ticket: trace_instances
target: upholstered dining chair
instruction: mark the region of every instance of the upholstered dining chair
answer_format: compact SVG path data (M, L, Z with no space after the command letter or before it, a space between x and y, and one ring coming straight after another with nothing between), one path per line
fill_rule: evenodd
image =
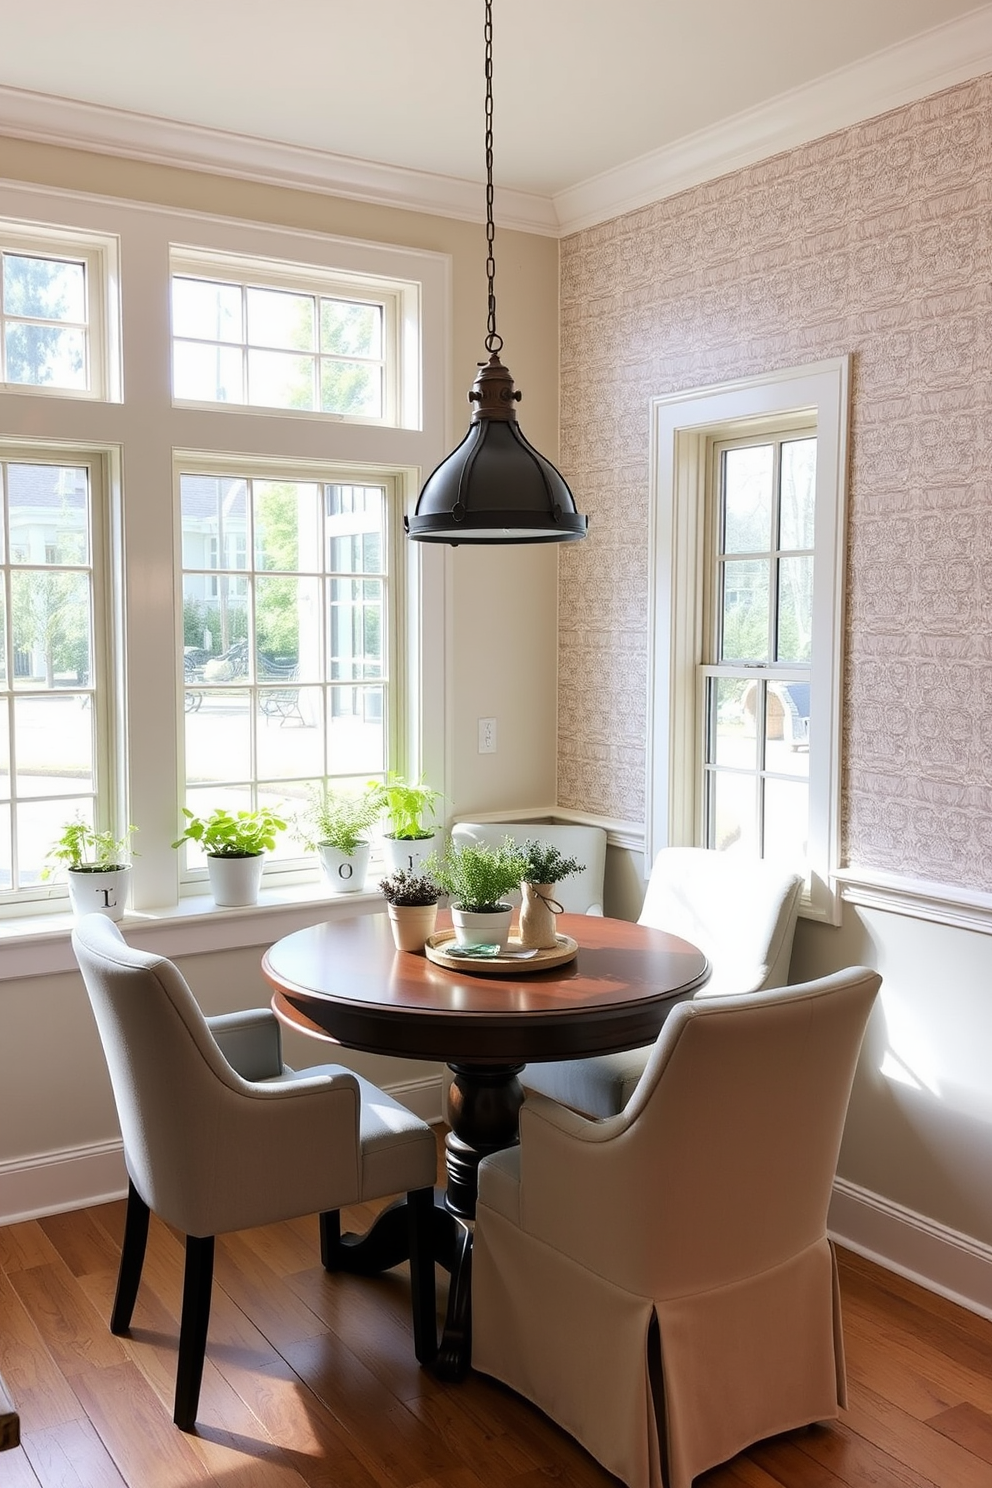
M626 1110L606 1121L592 1121L540 1095L527 1098L520 1113L520 1146L486 1157L481 1164L473 1259L473 1365L534 1402L630 1488L689 1488L693 1477L765 1437L836 1415L845 1401L845 1376L836 1262L826 1230L827 1211L859 1049L881 977L857 967L806 984L749 995L683 1002L669 1016Z
M508 835L520 846L530 839L546 842L558 848L564 857L571 857L584 866L582 870L555 884L555 896L564 912L603 915L606 851L606 832L602 828L577 824L530 822L521 821L488 823L459 822L453 825L451 833L453 843L458 846L470 843L500 844ZM517 893L514 902L520 901Z
M694 995L696 999L773 988L786 985L803 882L799 873L774 862L699 848L664 848L656 855L638 922L676 934L704 951L712 969L708 982ZM624 1108L644 1070L652 1047L647 1047L581 1060L528 1064L519 1077L525 1088L549 1096L592 1116L609 1117Z
M315 1213L320 1216L321 1259L332 1270L341 1245L338 1210L347 1204L406 1193L415 1351L422 1362L436 1352L435 1284L430 1235L437 1158L434 1138L428 1126L378 1088L339 1065L323 1065L296 1071L282 1063L280 1025L268 1008L205 1018L178 968L164 957L128 947L116 923L97 913L80 918L73 932L73 945L99 1031L115 1097L129 1182L125 1229L111 1332L127 1332L138 1290L151 1211L186 1236L185 1275L181 1315L174 1420L185 1431L195 1425L208 1329L215 1235Z

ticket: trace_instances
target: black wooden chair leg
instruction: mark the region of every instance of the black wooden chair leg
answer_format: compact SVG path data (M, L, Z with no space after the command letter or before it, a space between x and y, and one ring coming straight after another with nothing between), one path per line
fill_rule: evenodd
M110 1331L116 1335L125 1334L129 1328L139 1286L146 1246L149 1224L149 1209L129 1179L126 1215L117 1287L110 1323Z
M415 1354L418 1361L424 1364L432 1362L438 1350L436 1295L436 1281L433 1232L434 1188L425 1188L407 1193L407 1204L411 1289Z
M332 1271L339 1269L341 1261L341 1235L340 1210L321 1212L318 1217L321 1264L325 1270Z
M195 1424L202 1376L209 1320L214 1250L214 1236L198 1237L187 1235L186 1240L186 1257L179 1345L174 1416L175 1424L185 1431L191 1431Z

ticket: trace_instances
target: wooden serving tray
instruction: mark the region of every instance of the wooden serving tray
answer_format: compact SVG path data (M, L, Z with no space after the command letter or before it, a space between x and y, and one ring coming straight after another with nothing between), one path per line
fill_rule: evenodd
M532 956L513 955L512 951L521 951L519 940L511 935L509 946L510 954L472 956L464 953L450 954L448 948L454 945L455 933L451 928L431 935L425 943L425 954L430 961L449 969L486 975L521 976L555 967L574 959L579 949L577 940L562 934L557 935L558 944L555 948L537 949Z

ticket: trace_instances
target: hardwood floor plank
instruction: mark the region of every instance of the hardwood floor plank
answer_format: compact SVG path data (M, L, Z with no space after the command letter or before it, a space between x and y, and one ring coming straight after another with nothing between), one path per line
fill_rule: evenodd
M120 1343L102 1326L102 1322L60 1260L12 1273L10 1280L23 1305L30 1313L49 1351L69 1381L84 1368L108 1366L123 1362L125 1355Z
M3 1488L48 1488L48 1485L42 1484L34 1471L22 1445L18 1448L6 1451L0 1463L0 1480L3 1484Z
M32 1317L8 1278L0 1271L0 1368L16 1401L23 1433L63 1424L81 1418L83 1409L48 1349Z
M140 1371L129 1361L87 1371L76 1379L76 1386L87 1413L120 1474L128 1485L141 1485L145 1488L195 1488L199 1485L212 1485L215 1481L191 1446L187 1436L176 1428Z
M0 1270L7 1274L53 1262L57 1254L38 1221L28 1221L0 1228ZM71 1211L76 1214L88 1211Z
M964 1447L970 1452L992 1465L992 1416L969 1402L964 1402L931 1418L927 1424L935 1430Z
M40 1228L71 1274L77 1278L98 1271L116 1271L119 1254L119 1243L112 1240L106 1227L100 1223L100 1208L53 1215L38 1221Z
M922 1482L940 1488L990 1488L989 1465L964 1448L892 1405L876 1392L858 1384L849 1385L849 1405L842 1418L855 1435L879 1448L903 1467L919 1474Z
M31 1434L25 1445L25 1450L42 1488L125 1488L125 1482L90 1421L83 1419Z
M282 1351L285 1346L310 1338L323 1331L323 1323L262 1257L249 1232L219 1237L216 1248L214 1271L216 1284L223 1287L230 1298L253 1322L274 1348Z

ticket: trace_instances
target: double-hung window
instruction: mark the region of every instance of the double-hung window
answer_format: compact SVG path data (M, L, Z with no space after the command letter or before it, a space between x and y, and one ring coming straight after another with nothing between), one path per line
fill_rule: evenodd
M848 383L848 360L839 360L655 399L652 408L653 470L651 603L653 612L646 861L665 845L695 845L784 860L806 872L805 914L836 922L840 910L835 878L840 852L840 729Z
M211 466L183 456L178 475L183 561L183 633L186 801L194 812L207 814L218 804L236 810L263 805L295 814L314 785L360 783L386 772L400 712L397 620L400 609L399 504L393 479L340 470L263 472L250 465ZM280 844L283 856L293 851L291 838Z

